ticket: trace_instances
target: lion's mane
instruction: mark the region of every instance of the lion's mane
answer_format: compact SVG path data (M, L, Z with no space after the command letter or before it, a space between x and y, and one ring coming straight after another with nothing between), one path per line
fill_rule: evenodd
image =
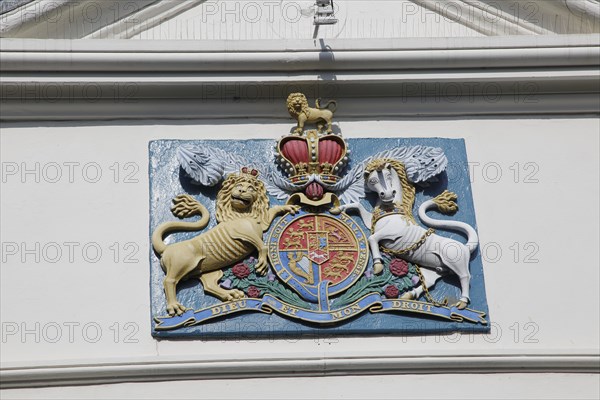
M233 173L227 177L217 195L216 206L216 218L219 223L249 217L258 219L263 224L269 223L269 201L266 189L263 183L254 176L247 174L237 174ZM233 209L231 202L232 191L238 184L243 182L252 184L257 194L257 198L252 205L250 212L239 212Z
M309 107L307 99L305 95L301 93L293 93L288 96L287 103L288 112L294 117L298 116L300 113L296 110L294 106L295 100L300 99L301 101L301 112L308 116L309 112Z

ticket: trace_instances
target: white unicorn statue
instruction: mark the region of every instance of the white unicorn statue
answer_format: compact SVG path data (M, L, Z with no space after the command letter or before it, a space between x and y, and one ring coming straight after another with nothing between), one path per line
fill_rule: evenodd
M357 209L365 225L372 230L369 242L374 264L374 273L378 274L383 271L381 251L419 265L422 277L422 285L404 294L401 298L416 299L431 287L445 274L451 271L457 275L460 281L461 293L460 300L454 305L460 309L465 309L470 300L469 296L470 280L469 264L471 255L478 246L478 236L474 228L464 222L432 219L425 213L429 210L437 208L441 213L450 214L458 210L456 202L457 196L453 193L446 191L432 200L425 201L419 208L418 212L420 220L431 229L426 229L416 223L412 210L415 199L415 183L426 181L442 172L447 167L447 160L442 150L438 148L417 146L409 148L403 147L380 153L380 157L374 156L354 168L347 180L328 189L341 192L348 190L350 195L345 197L354 201L333 209L332 214ZM365 190L375 192L378 196L378 201L372 212L367 211L359 201ZM466 244L435 234L433 228L458 231L468 236ZM360 176L363 189L358 188L355 181Z

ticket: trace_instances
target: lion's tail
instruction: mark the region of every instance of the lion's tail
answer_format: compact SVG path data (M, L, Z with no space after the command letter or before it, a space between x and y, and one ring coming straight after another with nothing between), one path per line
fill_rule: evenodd
M337 102L332 100L328 102L323 106L320 105L321 100L320 98L316 100L316 107L319 109L329 109L334 113L336 112L337 108ZM331 105L333 105L332 109L328 107Z
M167 246L163 241L163 237L171 232L180 231L198 231L203 229L208 225L210 217L208 210L200 203L188 195L181 195L172 200L174 204L171 210L176 217L185 218L197 215L201 215L200 221L192 222L183 222L175 221L163 223L153 232L152 239L152 244L155 251L160 255L166 250Z
M434 228L446 229L458 231L464 233L467 237L467 241L466 245L470 253L474 252L478 245L478 235L474 228L464 222L447 220L438 220L430 218L426 214L427 210L436 208L444 214L454 214L458 209L456 202L457 198L456 194L448 191L445 191L433 200L429 200L425 202L420 206L418 211L421 221L428 226Z

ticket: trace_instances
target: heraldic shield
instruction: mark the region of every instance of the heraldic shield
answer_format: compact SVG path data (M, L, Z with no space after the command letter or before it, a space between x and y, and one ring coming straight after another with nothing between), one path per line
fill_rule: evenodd
M150 143L151 273L153 335L159 337L221 337L248 334L259 336L311 334L318 331L334 334L453 332L457 331L488 332L487 306L465 146L462 140L434 138L412 138L344 139L332 123L335 101L310 109L303 94L295 93L288 98L288 110L299 122L293 131L278 140L217 140L207 141L158 140ZM439 249L450 249L454 252L438 258ZM316 123L318 129L304 129L306 123Z
M363 274L367 266L369 254L367 236L353 219L344 214L340 215L303 213L299 216L287 215L278 222L271 231L269 241L269 257L277 275L307 301L316 302L328 309L329 296L342 292L352 286Z

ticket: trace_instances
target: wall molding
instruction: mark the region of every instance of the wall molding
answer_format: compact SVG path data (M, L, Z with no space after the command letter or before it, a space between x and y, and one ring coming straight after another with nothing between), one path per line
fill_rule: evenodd
M508 354L503 355L427 356L398 356L380 357L368 356L316 357L236 359L208 359L204 360L155 358L111 361L96 361L28 366L5 366L0 369L0 389L6 389L74 385L88 385L133 382L215 379L226 378L261 378L313 376L400 374L436 374L509 373L600 373L600 354Z
M596 71L600 65L600 38L596 35L570 35L550 37L532 36L454 40L320 41L201 42L173 41L89 40L52 41L0 39L2 71L0 82L1 119L7 121L48 120L176 119L231 118L286 118L285 110L279 107L291 91L303 91L310 97L334 98L344 104L336 115L341 118L422 117L575 114L596 114L600 108L600 80Z
M490 38L404 39L357 39L242 41L208 41L76 40L0 39L0 59L3 65L3 72L82 72L91 71L114 72L138 72L159 71L180 72L299 71L316 69L330 71L359 70L392 70L467 68L513 68L590 66L599 64L600 38L594 35L514 36Z

